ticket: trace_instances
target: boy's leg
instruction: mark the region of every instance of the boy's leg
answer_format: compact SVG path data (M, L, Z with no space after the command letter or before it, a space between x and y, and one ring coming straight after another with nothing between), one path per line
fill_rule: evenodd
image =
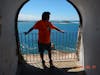
M48 56L50 61L52 61L51 56L51 50L48 50Z
M48 50L48 55L49 59L50 67L54 65L53 64L51 57L51 50Z
M40 52L40 56L42 61L42 64L44 68L46 67L45 62L43 58L44 58L44 53L42 52Z
M51 56L51 43L47 45L47 48L49 60L50 67L54 66L53 65L52 59Z
M44 58L43 53L44 52L40 52L40 55L42 62L44 61L43 56Z
M42 64L44 68L46 67L44 59L44 45L39 43L38 41L38 46L40 55L41 61L42 59Z

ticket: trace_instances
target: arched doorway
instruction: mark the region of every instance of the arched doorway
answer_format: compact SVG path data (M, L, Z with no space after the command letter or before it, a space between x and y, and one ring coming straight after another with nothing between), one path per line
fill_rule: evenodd
M29 59L34 57L32 57L33 55L32 56L27 56L25 54L26 60L27 60L27 58ZM18 44L19 45L18 47L19 47L20 50L20 46L21 48L25 48L23 45L20 44L20 45L19 45L19 43ZM56 54L56 57L60 53ZM80 17L80 21L81 21L81 17ZM36 56L36 58L40 56ZM66 56L64 56L64 58L66 58ZM78 54L77 55L80 53L77 52ZM63 54L60 54L60 55L63 55ZM60 58L63 59L63 57ZM30 36L28 38L30 38ZM74 58L76 58L76 56ZM67 56L70 57L70 56ZM28 60L31 61L31 60ZM79 39L80 40L80 38ZM79 14L79 13L78 13ZM80 23L81 24L81 23ZM22 36L23 36L23 35ZM55 36L56 37L56 36ZM71 36L72 37L72 36ZM63 38L63 37L62 37ZM26 39L26 38L25 38ZM19 42L19 41L18 41ZM79 42L80 43L80 42ZM80 47L80 46L79 47ZM20 53L20 52L19 53ZM72 55L72 54L71 54ZM47 57L47 56L46 56ZM22 58L22 57L21 57ZM78 59L78 58L77 58ZM40 60L40 59L39 60Z

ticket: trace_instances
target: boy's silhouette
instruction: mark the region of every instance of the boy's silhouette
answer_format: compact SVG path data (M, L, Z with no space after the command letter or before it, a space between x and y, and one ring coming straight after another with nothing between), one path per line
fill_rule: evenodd
M63 33L65 32L61 30L56 27L52 24L51 23L50 21L49 23L50 13L51 12L43 12L42 16L42 20L37 21L35 25L31 28L30 28L28 32L25 32L25 36L27 34L34 29L38 29L39 33L38 34L38 47L40 54L40 56L42 60L42 64L44 68L46 67L45 62L43 58L44 50L47 50L48 52L50 67L54 66L53 65L51 57L51 40L50 39L51 29L54 29Z

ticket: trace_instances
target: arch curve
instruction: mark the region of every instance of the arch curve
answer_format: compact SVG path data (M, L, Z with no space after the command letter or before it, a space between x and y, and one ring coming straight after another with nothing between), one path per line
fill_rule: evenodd
M73 1L69 0L67 0L76 10L79 16L80 23L78 33L78 40L77 47L78 45L77 52L79 58L78 59L81 66L84 66L84 50L83 37L82 31L83 25L82 15L79 9L78 8L78 7Z
M17 24L18 15L21 9L29 0L25 0L27 1L22 2L18 8L16 13L15 20L15 30L16 40L17 50L16 48L16 53L18 56L18 63L20 63L24 61L24 60L20 52L19 47L20 47L19 44L19 37L18 33Z
M72 1L68 0L67 0L76 10L79 16L80 23L80 27L84 26L82 24L82 16L78 8Z
M19 46L20 48L19 43L19 39L17 27L17 23L18 15L21 9L28 1L29 1L31 0L26 0L26 1L22 3L18 9L16 14L18 14L16 15L15 24L16 22L15 27L16 37L17 49L16 51L18 56L18 62L22 62L23 59L24 61L24 59L21 54L19 48L20 50ZM80 12L76 6L69 0L65 0L67 1L74 7L77 12L79 16L80 24L82 28L82 18Z

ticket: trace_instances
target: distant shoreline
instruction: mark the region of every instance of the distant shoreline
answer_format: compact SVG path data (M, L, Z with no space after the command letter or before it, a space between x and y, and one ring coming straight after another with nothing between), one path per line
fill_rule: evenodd
M73 23L79 23L79 21L78 20L68 21L63 20L61 21L56 21L52 20L49 22L56 23L62 24ZM34 21L30 20L18 20L18 22L37 22L37 20L32 20Z

